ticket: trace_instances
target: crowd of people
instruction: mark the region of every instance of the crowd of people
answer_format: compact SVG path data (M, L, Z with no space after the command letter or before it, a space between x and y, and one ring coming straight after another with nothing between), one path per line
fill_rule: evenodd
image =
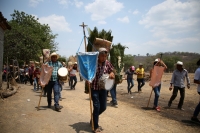
M107 73L111 79L115 79L115 75L114 68L111 63L107 60L108 56L108 51L104 48L99 48L98 62L97 69L94 80L93 79L92 83L87 82L87 84L90 84L91 90L91 98L93 102L93 110L92 114L93 116L90 121L90 124L94 123L94 132L101 132L102 128L99 124L99 116L106 110L107 104L107 90L101 88L99 84L100 79L103 74ZM50 56L50 60L44 64L53 67L53 71L50 79L48 83L44 88L44 97L47 93L47 104L50 109L52 105L52 90L54 95L54 106L56 111L61 112L62 107L59 103L60 100L62 100L61 94L63 82L59 80L58 70L62 67L66 67L67 66L58 61L59 55L54 52ZM176 64L176 68L173 73L172 76L169 88L170 92L173 88L173 92L171 98L169 99L168 106L170 107L174 99L176 98L178 91L180 91L181 98L180 99L177 108L184 111L183 106L185 94L185 87L187 86L188 90L190 87L190 81L187 70L183 68L183 62L179 61ZM134 86L134 81L133 76L137 74L137 82L138 84L137 89L138 93L142 93L142 88L145 84L145 71L141 62L136 70L135 66L130 66L130 68L125 72L127 81L127 92L131 94ZM20 79L21 83L27 84L28 80L31 86L32 84L34 91L38 91L40 87L39 79L40 77L40 71L41 71L39 66L35 67L32 63L30 66L26 65L20 69ZM77 83L77 79L76 75L79 71L77 66L77 62L74 62L74 64L68 67L67 67L69 79L69 85L71 90L75 90L76 85ZM150 79L152 80L153 75L157 72L155 67L159 68L159 73L162 75L167 68L166 64L162 60L158 58L153 62L152 67L150 71ZM152 91L154 91L155 95L153 108L157 111L160 111L160 107L158 106L158 102L160 94L161 86L161 80L154 86L152 86ZM115 83L111 89L110 92L112 99L110 102L112 106L118 107L117 99L116 94L117 83ZM199 66L195 72L194 83L198 84L197 91L200 96L200 60L198 60L197 65ZM193 116L192 115L191 120L196 122L200 122L197 117L199 113L200 109L200 101L195 110ZM3 76L3 81L6 81L6 74L8 70L4 65L3 73L2 78ZM185 86L185 78L188 84Z

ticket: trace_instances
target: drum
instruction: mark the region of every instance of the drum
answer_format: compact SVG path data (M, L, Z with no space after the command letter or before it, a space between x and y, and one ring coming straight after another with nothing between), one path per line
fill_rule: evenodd
M67 76L68 78L67 74L68 76L68 72L67 68L63 67L61 67L58 71L58 76L60 81L67 82Z
M101 78L99 80L99 85L100 89L104 89L108 91L111 90L114 84L115 80L114 79L110 79L109 76L109 74L103 74Z
M108 78L105 83L105 88L107 91L111 90L114 85L115 80L113 79Z

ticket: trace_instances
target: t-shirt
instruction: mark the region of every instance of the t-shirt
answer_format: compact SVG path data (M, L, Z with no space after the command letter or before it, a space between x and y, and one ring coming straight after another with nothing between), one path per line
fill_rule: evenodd
M196 69L198 70L195 71L194 79L200 81L200 67ZM200 84L198 84L197 91L200 92Z
M138 72L137 79L140 79L144 78L144 68L139 69L141 68L137 68L136 71L137 74Z
M133 78L134 71L130 71L130 70L129 68L126 72L127 76L127 78Z

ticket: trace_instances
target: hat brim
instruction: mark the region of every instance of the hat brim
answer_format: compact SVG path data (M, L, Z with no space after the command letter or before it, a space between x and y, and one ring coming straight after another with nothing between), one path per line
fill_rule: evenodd
M54 54L49 57L56 56L57 56L57 60L59 57L59 55L58 54Z

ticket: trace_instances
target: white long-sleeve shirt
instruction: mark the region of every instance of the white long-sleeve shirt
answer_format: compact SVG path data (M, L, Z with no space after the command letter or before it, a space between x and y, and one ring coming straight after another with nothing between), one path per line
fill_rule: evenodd
M190 80L188 76L188 73L186 69L184 69L181 71L180 71L176 69L173 73L171 81L171 85L172 83L174 87L175 86L182 88L185 88L185 83L184 85L185 81L185 77L187 81L187 85L191 84L190 83Z

